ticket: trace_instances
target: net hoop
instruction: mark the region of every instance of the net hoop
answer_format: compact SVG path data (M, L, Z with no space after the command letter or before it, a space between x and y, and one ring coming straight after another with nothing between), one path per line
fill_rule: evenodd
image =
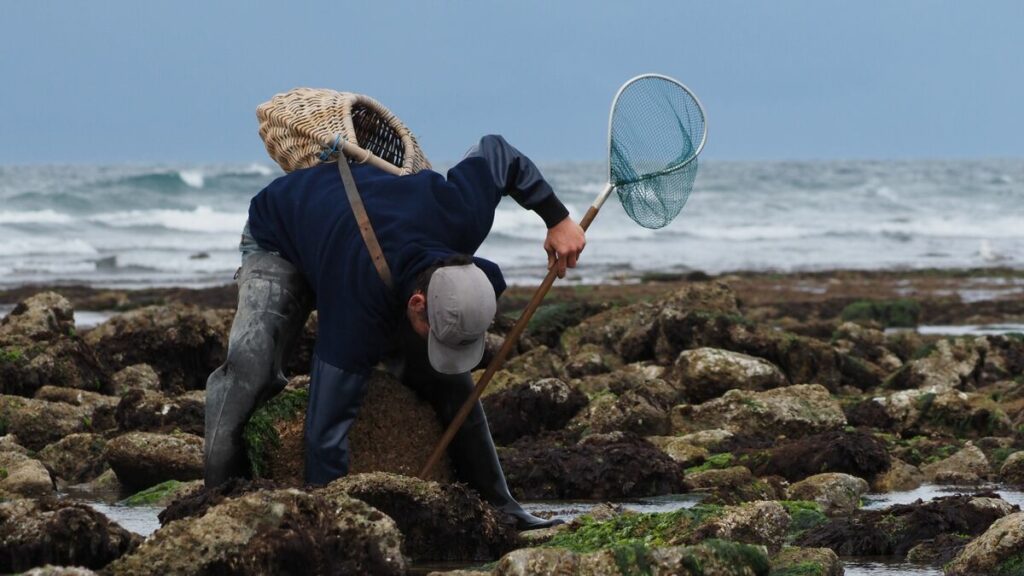
M696 94L680 81L666 75L655 73L646 73L635 76L623 84L616 93L608 116L607 142L608 156L607 167L607 180L609 184L609 191L622 183L617 183L613 180L611 163L612 153L612 139L613 121L619 98L628 87L641 80L648 78L657 78L674 84L683 90L690 97L694 100L700 112L702 118L703 128L700 141L693 153L687 160L678 165L660 170L656 173L644 176L636 181L639 181L675 172L685 167L696 160L705 145L707 138L707 118L702 104Z

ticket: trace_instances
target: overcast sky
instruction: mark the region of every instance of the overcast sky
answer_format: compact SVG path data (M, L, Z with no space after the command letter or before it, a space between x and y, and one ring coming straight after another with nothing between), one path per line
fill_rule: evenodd
M700 96L709 114L708 159L750 159L1024 157L1024 2L822 1L585 1L543 0L434 2L332 1L26 1L0 0L0 164L42 163L203 162L268 161L256 131L255 107L275 93L300 85L369 93L393 109L415 131L434 162L458 158L481 134L497 132L539 161L604 159L608 106L619 84L639 72L656 71L679 78Z

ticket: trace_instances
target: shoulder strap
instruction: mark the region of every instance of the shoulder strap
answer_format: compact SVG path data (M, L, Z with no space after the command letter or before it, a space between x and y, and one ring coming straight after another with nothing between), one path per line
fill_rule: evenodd
M351 170L346 159L343 154L338 154L338 166L345 191L363 239L380 277L389 290L394 289L391 273L388 265L373 229L363 203L357 189Z

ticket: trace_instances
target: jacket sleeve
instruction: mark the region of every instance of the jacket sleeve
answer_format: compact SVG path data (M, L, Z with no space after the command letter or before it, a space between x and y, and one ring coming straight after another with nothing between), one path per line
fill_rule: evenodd
M471 193L489 195L495 207L503 195L508 195L525 208L535 211L550 229L568 216L568 210L556 196L552 188L531 160L498 135L487 135L468 151L464 159L449 171L448 182L475 182L479 188Z

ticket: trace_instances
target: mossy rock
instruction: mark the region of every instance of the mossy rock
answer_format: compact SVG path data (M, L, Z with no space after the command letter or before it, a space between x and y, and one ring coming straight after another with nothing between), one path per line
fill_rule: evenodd
M360 412L349 433L350 453L350 473L382 471L414 476L425 462L443 433L443 429L432 408L392 376L384 372L376 372L371 376ZM247 424L243 435L253 477L273 480L276 484L284 486L300 486L304 484L304 434L305 414L309 396L305 377L299 377L284 390L256 411ZM449 481L455 477L447 457L435 470L433 480Z
M618 546L642 545L656 547L682 544L688 541L704 521L721 515L724 507L720 506L699 505L694 507L666 513L627 513L605 521L599 521L587 516L581 517L577 530L557 534L544 545L549 547L566 548L579 553L588 553Z
M169 480L136 493L121 501L122 505L131 506L165 507L173 501L202 486L202 481L183 482L175 480Z
M882 300L880 301L862 300L851 303L843 309L840 315L843 321L876 321L884 327L916 327L920 318L921 308L919 303L910 299Z

